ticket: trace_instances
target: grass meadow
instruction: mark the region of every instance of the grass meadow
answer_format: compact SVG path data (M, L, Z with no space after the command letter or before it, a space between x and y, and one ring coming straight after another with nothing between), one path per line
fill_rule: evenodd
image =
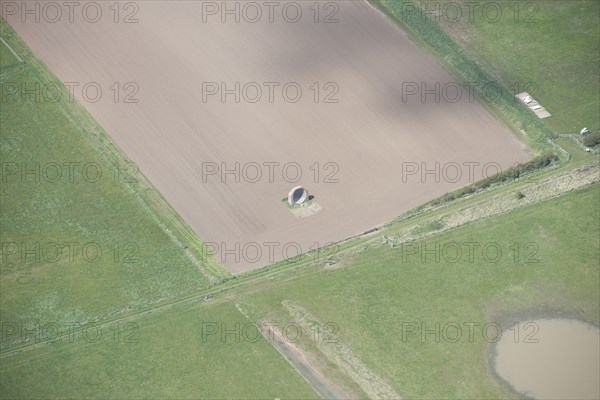
M13 399L42 397L47 398L170 398L178 399L219 398L296 398L309 399L318 397L316 393L266 339L247 328L242 336L243 327L250 322L230 303L217 304L198 303L178 307L169 311L147 315L116 325L105 326L100 331L90 328L86 337L83 329L74 328L73 335L65 337L52 344L3 358L0 368L1 378L0 397ZM213 334L206 326L215 324L220 332ZM235 332L238 323L238 337L234 333L222 334L226 329Z

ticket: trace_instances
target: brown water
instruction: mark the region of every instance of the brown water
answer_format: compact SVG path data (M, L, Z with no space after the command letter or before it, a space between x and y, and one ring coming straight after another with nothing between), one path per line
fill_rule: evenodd
M539 399L600 399L600 329L576 320L554 319L541 319L528 322L521 322L511 330L506 330L496 345L495 367L497 374L511 385L514 389L522 394ZM518 337L514 331L519 331Z

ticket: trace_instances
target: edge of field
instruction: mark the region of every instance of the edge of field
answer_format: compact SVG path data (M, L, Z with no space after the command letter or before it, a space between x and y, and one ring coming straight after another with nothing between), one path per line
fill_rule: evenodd
M130 191L139 199L144 209L148 212L161 228L185 253L211 283L217 284L233 276L208 252L202 240L198 236L164 198L141 171L136 176L136 185L125 182ZM71 101L65 101L69 96L67 88L31 50L22 40L4 19L0 17L0 32L2 37L37 73L44 80L55 85L63 92L57 102L71 121L80 127L82 131L86 133L83 137L98 153L110 163L116 163L120 165L134 164L82 105L77 100ZM12 68L15 64L11 64L0 69L0 74L6 69Z
M419 7L413 1L407 0L398 1L394 0L364 0L385 15L394 23L400 27L407 35L425 51L432 55L453 76L460 82L476 82L482 84L474 89L475 96L481 105L497 119L505 124L519 139L524 140L529 147L537 153L547 150L560 148L551 140L557 136L552 130L545 126L543 122L512 96L511 91L499 79L495 79L492 73L484 68L437 23L427 16L405 13L401 12L409 4ZM485 101L483 94L479 87L485 87L489 82L502 88L501 95L496 101Z

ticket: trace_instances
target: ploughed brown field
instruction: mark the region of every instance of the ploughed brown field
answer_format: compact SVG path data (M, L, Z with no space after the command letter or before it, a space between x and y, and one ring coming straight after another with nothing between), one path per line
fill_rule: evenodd
M135 2L139 10L121 8L117 24L109 2L102 4L102 17L94 24L83 19L81 7L75 9L73 23L65 15L55 23L29 18L23 23L20 15L4 15L16 31L63 82L79 82L73 93L204 241L209 242L231 273L250 270L330 242L341 240L383 223L424 202L496 171L496 164L504 168L528 158L527 148L464 91L458 101L452 102L446 97L455 97L456 89L449 85L437 103L433 93L423 101L420 94L407 95L407 89L420 89L422 82L430 91L454 81L438 62L410 40L404 32L364 1L321 2L317 16L313 2L297 2L303 14L297 17L295 5L280 2L270 6L258 1L262 14L257 20L256 10L239 3L240 19L232 14L220 15L223 4L235 11L236 2L166 1ZM324 209L319 214L298 219L281 201L295 185L303 185ZM88 84L88 101L82 94L82 86L91 81L102 87L102 98L91 103L95 90ZM122 23L131 12L138 22ZM240 171L221 175L222 168L234 171L238 162ZM421 169L435 170L438 162L438 171L422 176ZM222 100L221 83L230 91ZM116 103L114 85L117 81L120 88ZM129 94L137 103L122 102ZM95 18L91 8L87 19Z

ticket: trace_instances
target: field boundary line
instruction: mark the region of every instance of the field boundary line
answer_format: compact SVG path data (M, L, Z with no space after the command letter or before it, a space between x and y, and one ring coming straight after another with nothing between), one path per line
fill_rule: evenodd
M552 136L554 132L517 100L513 96L504 83L491 71L481 66L473 55L463 46L457 42L442 26L427 15L413 18L411 14L403 17L402 11L394 7L396 0L363 0L368 2L382 13L426 53L430 55L455 78L467 82L493 82L502 88L502 96L496 101L492 103L485 101L482 93L478 90L474 91L475 97L481 106L513 132L514 136L526 144L532 151L540 153L553 145L546 140ZM419 4L414 0L403 0L404 4L409 3L420 9Z
M209 284L215 284L233 277L211 254L207 254L202 240L170 205L142 172L136 173L137 188L132 183L122 180L118 182L123 184L137 197L145 211L156 221L160 228L186 255L199 272L206 278ZM3 22L11 39L15 41L17 48L23 49L25 59L24 63L30 66L38 75L38 79L58 84L63 93L57 104L65 114L75 125L83 138L96 152L99 158L111 165L116 162L124 164L130 163L135 165L104 129L91 115L83 105L75 99L69 102L69 93L62 81L55 76L16 33L7 22Z

